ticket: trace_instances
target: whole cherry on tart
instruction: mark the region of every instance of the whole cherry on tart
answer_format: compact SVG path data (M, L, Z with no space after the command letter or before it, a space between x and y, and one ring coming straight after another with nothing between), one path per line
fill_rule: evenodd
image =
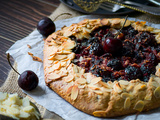
M7 55L7 59L9 63L9 64L16 73L20 75L18 79L18 83L19 87L21 87L23 90L30 91L34 89L38 86L39 80L37 76L33 71L27 70L22 73L21 74L16 71L11 64L9 59L10 57L9 52Z
M108 37L103 41L102 46L103 44L103 48L105 52L114 54L120 51L121 51L121 50L123 46L122 45L122 41L120 39L109 37Z

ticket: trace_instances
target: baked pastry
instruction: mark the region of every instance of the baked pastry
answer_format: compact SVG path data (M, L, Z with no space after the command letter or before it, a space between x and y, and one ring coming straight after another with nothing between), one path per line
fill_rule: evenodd
M76 24L73 24L69 27L63 27L60 31L55 32L45 39L44 50L44 69L46 85L71 104L78 109L84 112L97 117L112 117L136 113L149 110L160 107L160 58L160 30L145 25L146 22L138 22L127 20L123 28L119 34L117 34L118 31L122 26L125 20L118 18L112 19L86 19Z

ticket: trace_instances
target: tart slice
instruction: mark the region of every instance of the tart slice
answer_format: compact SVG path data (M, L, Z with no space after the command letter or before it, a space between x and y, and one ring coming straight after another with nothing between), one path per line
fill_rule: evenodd
M69 27L64 27L60 30L52 34L45 40L44 49L44 68L46 85L75 107L84 112L99 117L112 117L136 113L160 107L160 63L160 30L145 25L146 22L138 22L127 20L121 32L117 35L118 30L121 28L125 20L123 19L116 18L112 19L86 19L76 24L73 24Z

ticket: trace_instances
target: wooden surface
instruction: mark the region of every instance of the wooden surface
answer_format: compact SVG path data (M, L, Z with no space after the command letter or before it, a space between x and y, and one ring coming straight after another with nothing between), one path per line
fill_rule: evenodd
M26 36L35 29L37 22L42 18L49 15L58 7L60 3L59 0L0 0L0 54L0 86L4 83L11 68L8 63L6 57L6 53L5 53L10 47L13 44L18 40L23 38ZM11 57L11 59L12 65L14 61Z

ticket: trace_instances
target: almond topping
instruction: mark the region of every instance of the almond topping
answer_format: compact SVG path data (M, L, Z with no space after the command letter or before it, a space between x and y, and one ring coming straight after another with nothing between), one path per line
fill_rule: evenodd
M124 80L120 80L119 83L122 85L128 85L129 83L129 82Z
M115 83L113 87L115 92L121 93L122 91L122 89L119 83Z
M70 75L65 78L65 82L67 82L67 83L72 81L74 79L74 75Z
M67 90L67 94L71 94L71 93L73 86L70 86Z
M67 58L67 55L56 55L54 58L58 60L61 60Z
M86 85L79 85L78 88L85 88Z
M58 63L53 65L49 70L49 73L54 71L55 70L59 69L61 66L61 65L58 61Z
M146 85L139 84L135 86L135 90L138 90L136 91L141 90L142 90L146 89Z
M48 79L55 80L60 78L61 76L60 75L55 73L52 73L48 75Z
M131 104L130 99L131 98L126 98L124 104L124 109L129 109Z
M75 81L79 84L85 84L86 83L86 79L82 78L80 78Z
M76 85L74 85L71 92L71 98L72 100L76 100L76 99L78 95L78 86Z
M140 112L143 110L144 106L144 102L141 100L139 100L135 105L133 109L134 109Z
M128 98L132 99L133 97L131 94L127 93L122 93L121 96L121 98L125 99Z
M100 90L100 88L95 85L90 85L92 84L88 85L89 88L93 90Z
M101 77L97 77L91 80L92 85L93 84L95 84L99 82L99 80L100 82L102 78Z
M107 85L108 84L102 81L99 81L99 82L103 87L107 88L111 88L111 87Z
M102 25L109 25L109 20L105 18L100 21Z
M160 86L158 87L154 90L154 94L156 98L160 98Z
M94 90L95 93L99 95L102 95L104 93L102 91L98 90Z
M129 20L127 20L124 26L125 27L129 26L131 23ZM123 26L125 20L124 18L121 22L121 26Z
M73 49L75 46L75 42L73 41L66 41L68 42L64 42L62 45L62 46L64 50Z
M61 66L66 66L66 62L65 61L61 61Z
M106 117L106 111L95 111L94 110L93 115L97 117L103 117L101 116Z
M147 100L151 100L152 99L152 95L150 94L148 95L146 95L144 99Z

